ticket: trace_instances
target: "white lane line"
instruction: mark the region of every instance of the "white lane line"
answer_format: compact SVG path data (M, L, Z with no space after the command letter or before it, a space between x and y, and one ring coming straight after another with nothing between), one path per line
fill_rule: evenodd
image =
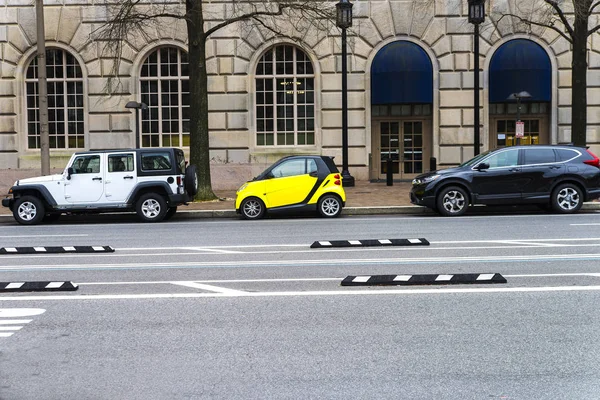
M23 328L23 326L9 326L3 327L5 326L0 326L0 331L17 331Z
M526 241L514 240L505 240L501 241L497 242L500 243L511 245L517 245L519 246L526 245L534 247L555 247L576 246L580 246L578 245L563 245L551 243L543 243ZM594 243L593 246L597 246L600 244Z
M226 294L234 296L237 295L244 295L245 292L243 291L231 289L204 284L199 283L191 281L173 281L172 284L177 285L193 288L210 291L212 292Z
M570 226L600 226L600 223L582 223L580 224L570 224Z
M152 262L123 263L117 264L98 264L88 263L84 264L40 265L32 264L0 265L0 270L11 270L17 267L23 270L67 270L71 269L86 270L99 268L108 269L134 268L167 267L175 268L182 267L240 267L289 265L293 266L312 265L335 265L358 264L390 264L395 263L402 265L416 263L438 263L461 262L492 262L496 263L513 261L548 261L571 260L600 260L600 253L592 253L590 254L561 254L547 255L543 254L507 256L475 256L453 257L432 257L410 258L406 257L388 258L321 259L311 259L239 261L209 261L156 263Z
M430 244L448 244L481 243L501 243L507 241L516 241L524 243L533 241L536 242L551 242L558 241L556 242L573 241L600 241L600 238L591 237L589 238L550 238L528 239L503 239L481 240L471 240L449 241L430 241Z
M0 238L27 238L58 237L86 237L90 235L88 234L57 234L59 235L49 234L42 234L40 235L0 235Z
M13 332L8 333L6 332L0 332L0 337L9 337L13 335Z
M267 297L301 297L334 296L389 295L447 294L488 294L511 293L533 293L556 292L591 292L600 291L600 286L560 286L552 287L470 288L403 289L359 290L300 291L278 292L243 292L234 294L222 293L179 293L145 294L101 295L81 295L67 296L63 295L49 296L0 297L0 302L39 301L59 301L66 300L75 301L98 300L125 300L158 299L196 298Z
M5 325L16 324L23 325L21 324L26 324L32 321L31 319L25 320L1 320L0 318L0 325Z
M39 315L45 312L45 309L31 308L12 308L10 309L0 309L0 318L26 317L31 316Z
M200 252L203 251L211 253L228 254L239 254L243 252L237 251L220 249L205 247L185 247L180 249L191 251L196 251Z
M116 248L117 250L122 251L137 251L160 250L174 250L193 249L200 248L204 249L208 248L213 249L234 249L241 248L239 249L248 248L266 248L289 247L307 247L311 244L303 243L305 244L273 244L269 245L267 244L245 245L211 245L200 247L183 247L179 246L173 247L154 247L120 248ZM327 242L320 242L324 245L323 243L329 243Z

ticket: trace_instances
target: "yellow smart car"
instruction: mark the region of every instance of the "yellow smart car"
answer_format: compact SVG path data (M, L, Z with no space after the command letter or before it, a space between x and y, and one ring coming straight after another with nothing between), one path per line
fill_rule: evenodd
M339 216L345 204L346 198L342 183L342 177L331 156L298 155L285 157L278 161L258 176L240 187L236 194L236 212L246 219L261 219L266 213L283 212L317 211L322 217L335 217Z

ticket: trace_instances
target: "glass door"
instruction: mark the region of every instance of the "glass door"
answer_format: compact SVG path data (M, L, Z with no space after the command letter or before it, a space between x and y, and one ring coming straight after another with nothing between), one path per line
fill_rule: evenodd
M517 144L517 139L515 138L516 126L516 121L513 119L498 119L496 121L497 147L513 146ZM520 140L520 145L539 144L540 142L540 119L523 119L521 120L524 124L524 136Z
M380 179L385 179L388 171L388 160L391 160L391 169L395 179L409 179L423 172L423 121L379 121L380 144L379 161L379 169Z
M380 121L380 175L386 175L388 170L388 160L391 159L392 164L391 166L393 174L399 174L400 170L400 121Z
M423 121L403 121L403 166L402 170L404 179L423 172Z

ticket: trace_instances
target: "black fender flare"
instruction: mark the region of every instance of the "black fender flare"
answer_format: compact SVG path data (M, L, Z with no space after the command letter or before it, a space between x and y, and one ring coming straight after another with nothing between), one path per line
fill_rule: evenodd
M140 192L146 189L153 188L159 188L167 193L167 197L168 196L174 193L171 188L166 182L159 182L153 181L155 182L142 182L137 184L128 198L127 201L128 204L132 204L137 197Z
M30 191L38 192L42 200L44 200L51 208L55 208L57 205L56 201L48 190L44 185L30 184L24 185L19 185L11 187L11 191L14 198L20 197L23 192L32 192Z

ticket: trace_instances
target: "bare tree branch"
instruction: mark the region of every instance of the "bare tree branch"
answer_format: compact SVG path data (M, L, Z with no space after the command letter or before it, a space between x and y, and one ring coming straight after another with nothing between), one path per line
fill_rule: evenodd
M562 22L565 27L569 33L569 34L572 38L574 35L574 30L567 19L563 11L559 6L557 1L555 0L543 0L552 7L558 15Z
M594 33L600 30L600 23L599 25L595 27L588 31L588 32L587 36L591 36Z
M531 25L548 28L554 30L564 38L570 43L573 44L573 39L558 28L552 24L540 23L526 19L514 14L503 14L496 22L500 22L503 18L508 17L513 17L518 19L522 23L527 25Z
M205 32L206 37L223 28L234 23L247 20L251 20L258 21L260 16L280 16L283 14L283 10L289 6L278 4L278 10L273 12L269 11L257 11L240 15L236 17L226 20L221 23L216 25Z
M597 2L590 7L589 14L591 15L594 11L595 8L599 6L600 6L600 1Z

